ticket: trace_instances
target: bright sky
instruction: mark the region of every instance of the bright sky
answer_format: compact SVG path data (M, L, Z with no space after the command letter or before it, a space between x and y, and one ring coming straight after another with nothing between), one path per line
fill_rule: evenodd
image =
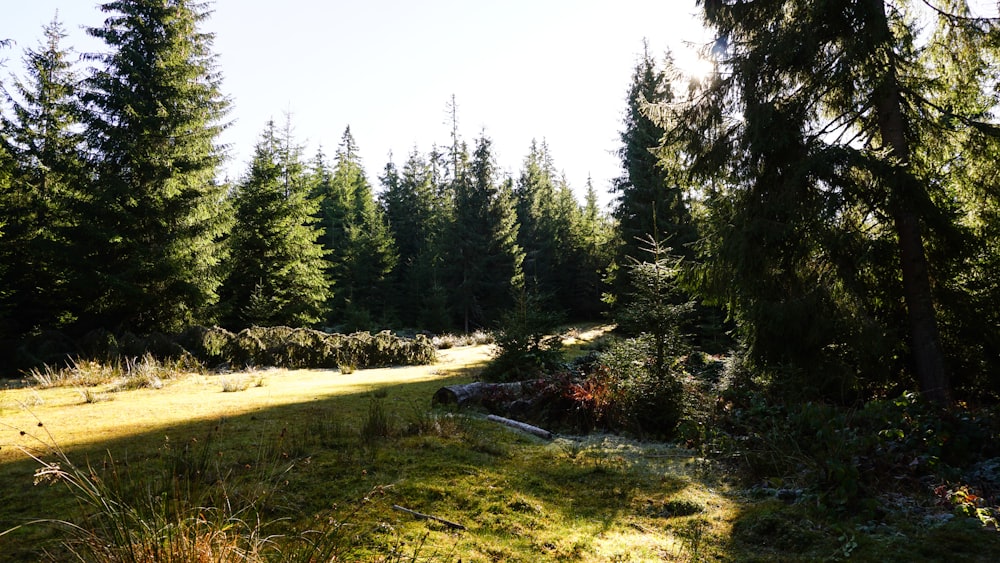
M532 139L547 140L558 170L564 171L571 185L581 194L589 174L602 194L620 172L616 155L628 84L645 37L657 57L670 48L684 65L689 44L702 41L703 31L694 15L694 0L364 0L215 0L214 13L204 29L215 33L224 92L232 98L231 125L221 140L231 146L228 172L235 179L243 173L254 145L268 118L281 122L290 111L295 135L311 158L320 145L331 157L346 126L350 125L370 180L375 184L391 154L400 167L414 147L423 153L450 142L446 103L456 95L460 133L470 144L484 130L492 139L500 167L517 176ZM81 28L100 25L104 17L93 0L30 0L5 10L0 38L13 38L17 45L0 53L7 60L3 75L22 71L21 52L38 46L44 25L57 13L70 35L63 45L82 53L104 48L85 35Z

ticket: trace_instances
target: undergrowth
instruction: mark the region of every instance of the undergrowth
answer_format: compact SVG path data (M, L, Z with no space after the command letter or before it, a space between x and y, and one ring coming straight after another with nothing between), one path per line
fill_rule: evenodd
M183 433L175 431L150 452L133 440L106 454L62 452L42 432L26 450L34 459L38 487L47 483L72 492L73 503L26 502L33 507L56 507L37 520L0 533L14 560L159 561L360 561L547 560L589 561L702 560L766 561L775 560L994 560L1000 552L996 491L1000 491L1000 420L991 409L936 410L911 393L854 407L813 402L784 404L751 387L734 385L725 358L694 352L670 356L671 385L647 384L627 366L640 367L651 357L640 341L610 342L544 381L551 404L583 406L593 435L562 435L550 443L489 423L478 414L426 409L426 397L387 387L352 394L350 401L297 406L284 414L256 412ZM666 389L681 409L673 429L678 445L629 439L602 433L615 425L611 398L631 396L652 406L665 404L655 394ZM419 520L393 505L461 524L467 530L458 532L434 520ZM26 488L2 497L5 504L21 495L42 499L55 493ZM642 437L629 423L617 422L618 429ZM52 535L25 532L38 526L52 530Z
M268 561L301 562L353 560L352 553L366 553L372 561L416 561L420 552L395 541L373 546L372 537L385 535L378 527L364 533L354 526L369 525L374 513L386 510L386 487L377 485L304 521L288 517L289 503L295 498L288 479L308 465L317 445L337 445L371 452L363 456L342 458L353 464L371 462L380 442L401 433L376 397L372 400L369 415L358 432L338 423L310 427L302 432L283 427L279 432L258 436L257 448L233 455L227 443L228 422L222 420L202 436L178 443L167 438L155 454L141 459L117 459L109 452L97 463L77 463L54 442L41 422L36 426L39 433L20 431L30 444L19 448L36 463L34 486L62 487L76 500L71 514L36 519L0 532L9 539L27 527L47 527L55 532L57 540L32 553L29 560L152 563L167 561L263 562ZM440 436L445 427L433 424Z
M914 393L869 401L855 406L813 402L784 402L731 376L720 359L711 384L700 387L701 407L694 419L680 426L680 439L722 463L746 496L748 509L734 525L734 540L743 545L770 545L776 554L809 553L826 560L992 560L1000 551L998 520L1000 507L1000 413L994 408L970 408L961 404L947 410L931 405Z
M35 520L0 533L7 557L15 561L340 561L422 561L559 559L584 561L673 559L694 561L696 553L713 552L725 533L724 499L691 486L684 464L691 453L665 445L643 444L609 436L584 439L577 450L520 434L471 414L429 409L394 389L382 388L359 394L353 400L367 406L357 418L344 418L324 409L283 421L270 416L222 419L187 436L173 431L149 452L132 440L127 452L109 450L102 455L65 452L55 446L42 423L21 437L34 463L35 485L19 493L39 499L30 503ZM421 520L393 506L459 523L467 530L454 530L434 520Z

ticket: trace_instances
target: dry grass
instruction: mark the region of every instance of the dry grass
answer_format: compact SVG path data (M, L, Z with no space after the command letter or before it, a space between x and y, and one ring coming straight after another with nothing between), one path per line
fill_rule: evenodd
M224 393L218 376L193 375L169 380L162 389L141 388L115 394L115 401L82 403L77 389L62 387L41 390L11 389L4 392L5 405L16 405L39 393L44 404L5 409L0 434L0 479L23 483L0 494L0 530L11 516L64 518L74 503L62 496L51 497L54 488L25 488L31 477L23 472L32 465L25 452L42 452L42 442L57 442L69 458L97 460L107 451L140 476L148 465L180 454L211 475L245 478L279 487L252 502L262 523L247 533L264 533L268 522L285 522L279 526L311 526L342 512L332 506L363 497L374 488L380 492L351 527L362 540L351 559L364 561L429 560L527 560L618 561L689 560L705 542L686 531L705 528L705 537L722 538L730 526L734 505L718 491L709 492L697 485L691 452L604 436L546 443L466 414L427 411L430 397L438 386L462 381L492 356L490 345L443 350L436 365L358 371L350 375L320 370L272 370L251 375L268 383L236 393ZM706 513L666 521L650 508L674 497L688 499L694 494ZM469 530L460 534L390 509L394 503L465 524ZM2 539L17 542L16 560L31 560L34 547L46 534L21 530ZM225 490L231 501L257 497L244 491L247 481L233 480ZM281 482L260 464L264 458L281 462ZM214 538L215 530L198 531L193 540Z
M435 365L363 370L344 375L336 370L268 370L266 385L252 385L247 375L207 375L193 374L172 380L161 389L141 388L125 393L116 393L114 401L88 401L83 405L79 388L61 386L43 389L27 388L5 390L3 399L6 406L0 431L0 446L9 446L0 448L0 463L24 458L15 445L32 445L17 435L19 429L34 427L38 420L44 420L53 438L64 450L107 442L200 420L207 421L247 414L265 409L366 392L374 388L407 383L431 382L465 373L470 368L488 360L490 354L488 345L449 349L440 353ZM238 393L224 392L223 378L246 383L245 391ZM95 390L90 393L96 397L104 391Z
M225 560L234 553L240 561L329 561L332 557L316 555L309 542L326 542L342 561L644 561L895 560L995 560L997 537L959 523L934 527L888 518L890 533L863 532L841 513L819 514L806 502L790 505L774 499L754 500L730 490L713 465L682 448L609 436L563 437L547 442L486 421L476 413L429 410L430 397L439 386L467 381L491 356L490 345L443 350L433 366L360 370L348 375L334 370L267 370L235 375L250 384L240 393L224 392L220 377L197 374L163 379L163 388L142 387L110 393L115 400L84 402L79 387L13 388L0 390L0 549L3 561L69 560L53 529L27 525L5 535L4 531L33 518L80 522L80 514L92 515L108 497L126 509L116 521L127 552L136 537L162 560L166 548L176 560ZM97 492L85 503L61 487L31 486L40 464L27 454L39 454L51 463L53 442L65 453L60 467L47 466L54 475L75 465L77 481ZM590 348L607 330L579 330L567 336L567 346ZM391 509L395 504L465 525L461 532ZM108 536L98 526L83 539L101 550ZM111 392L115 382L85 387L95 397ZM117 479L124 485L117 491L100 487ZM179 518L158 509L169 504ZM58 555L44 559L43 547Z
M837 560L859 538L851 560L892 560L885 556L904 547L919 555L957 530L931 530L929 537L863 536L833 521L819 521L807 507L749 500L731 492L712 465L684 448L602 435L541 440L489 422L474 413L429 410L430 397L439 386L467 381L491 356L490 345L445 349L434 366L362 370L347 375L334 370L269 370L235 375L252 384L239 393L224 392L220 376L193 375L165 380L162 389L142 388L114 393L114 401L81 402L79 387L5 389L0 394L0 511L0 539L4 561L38 561L40 546L53 547L54 532L29 526L3 536L3 531L32 518L69 519L79 512L80 502L60 487L32 487L32 475L39 467L26 453L45 453L54 441L82 471L80 478L124 475L126 499L172 479L203 492L176 504L188 528L169 520L137 520L136 526L183 531L170 546L179 553L211 553L214 560L226 560L221 551L237 545L250 561L324 561L295 541L321 539L324 529L346 532L334 540L341 561L631 561L772 560L786 556L798 560ZM391 509L394 504L465 525L461 532ZM567 345L590 345L606 331L578 330ZM155 534L144 538L150 546L161 546ZM974 531L956 535L967 546ZM89 387L97 395L110 387ZM159 495L144 500L155 505Z

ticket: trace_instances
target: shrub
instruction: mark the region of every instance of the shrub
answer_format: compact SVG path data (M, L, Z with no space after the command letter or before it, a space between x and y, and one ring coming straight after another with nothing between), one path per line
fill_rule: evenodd
M589 432L596 428L612 431L622 431L645 437L658 438L671 438L684 412L684 393L680 378L683 374L679 357L674 359L667 365L671 368L665 372L656 369L652 342L649 336L615 341L602 353L593 352L577 359L564 369L555 372L531 384L534 410L527 415L541 419L550 427L564 427L576 432Z
M21 341L16 347L13 357L5 357L0 361L0 365L7 365L11 362L14 369L29 369L44 365L51 365L64 362L75 354L79 352L77 344L60 331L46 330L37 335L30 336Z
M562 360L562 342L560 336L554 334L558 325L562 320L562 316L544 309L540 299L524 293L515 307L502 316L500 327L495 333L497 353L492 362L480 374L485 380L502 381L511 381L536 378L557 368Z
M223 392L238 392L247 390L250 386L250 379L243 375L236 375L232 376L224 376L220 378L220 382Z
M716 426L718 432L712 447L738 461L743 477L750 482L780 483L782 487L798 486L810 491L826 506L875 510L879 494L898 489L925 489L927 482L955 482L962 479L971 462L999 454L1000 421L992 412L957 409L951 412L939 411L912 392L896 398L871 401L858 409L819 403L804 403L790 407L769 403L757 396L742 396L742 402L735 402L727 395L719 399Z
M151 354L147 353L141 358L126 359L124 363L119 370L121 374L115 383L112 390L116 391L142 389L143 388L158 389L163 386L161 376L170 378L173 374L167 372Z
M592 397L599 418L611 427L629 430L639 434L661 437L668 437L672 435L683 413L683 393L679 360L675 356L663 366L659 366L655 356L656 345L652 336L643 335L636 338L625 339L612 344L608 350L600 355L595 368L579 387L580 395Z
M117 337L109 331L104 329L97 329L84 335L80 343L81 353L84 358L95 360L102 360L106 361L119 358L121 355Z

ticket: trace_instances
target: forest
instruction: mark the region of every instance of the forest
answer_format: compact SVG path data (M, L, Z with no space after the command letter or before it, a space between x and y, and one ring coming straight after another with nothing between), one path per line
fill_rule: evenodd
M23 67L0 81L0 374L11 379L88 360L112 362L146 354L165 362L181 350L203 369L255 362L211 349L207 339L243 335L359 335L424 343L433 335L490 333L499 351L476 377L487 382L540 381L526 416L534 423L572 432L604 431L680 444L715 461L738 482L872 521L885 516L879 495L891 489L941 504L995 532L1000 514L1000 370L1000 20L979 16L962 0L853 0L848 2L701 0L697 10L715 39L701 49L714 71L703 77L684 76L670 58L642 51L622 94L621 175L611 184L612 208L605 211L591 182L580 202L542 139L531 143L516 176L500 171L488 132L465 140L455 99L448 101L451 137L374 171L364 170L349 126L332 154L305 155L291 119L265 123L239 179L220 178L226 152L218 140L230 109L209 34L199 28L210 13L206 5L184 0L119 0L103 3L104 25L86 31L108 47L81 67L58 19L44 28L38 48L24 50ZM554 335L574 322L614 324L609 340L579 358L566 356Z

